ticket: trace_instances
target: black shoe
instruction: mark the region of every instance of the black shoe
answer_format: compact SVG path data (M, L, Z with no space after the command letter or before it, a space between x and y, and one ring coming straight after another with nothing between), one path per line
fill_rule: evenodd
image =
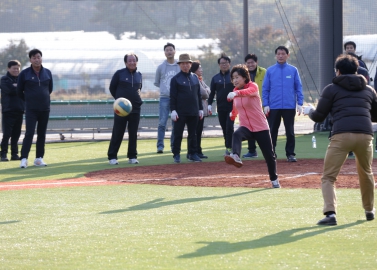
M296 160L295 156L291 155L287 157L287 161L290 162L297 162L297 158Z
M163 153L163 150L162 149L158 149L157 152L157 153L161 154L159 153Z
M317 222L317 225L326 225L330 226L337 225L337 221L335 216L329 217L331 216L326 216L326 217L322 219Z
M350 153L349 151L348 157L354 157L354 153L351 151Z
M17 155L12 155L11 158L11 160L20 160L20 157L16 154Z
M180 163L180 155L178 154L173 157L174 159L174 163Z
M366 220L369 221L374 220L375 213L375 209L371 210L373 211L365 211L366 216Z
M189 161L196 162L202 162L202 161L198 156L197 154L192 154L194 155L189 155Z
M204 156L202 153L197 155L200 159L206 159L209 157L205 155Z
M2 155L1 157L1 161L4 161L5 162L10 160L5 156L7 155Z

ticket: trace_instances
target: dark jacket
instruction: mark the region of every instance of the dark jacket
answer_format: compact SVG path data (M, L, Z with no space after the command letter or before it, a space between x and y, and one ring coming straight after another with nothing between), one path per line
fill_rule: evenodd
M18 78L17 93L20 98L25 101L26 110L46 111L50 111L50 95L53 89L53 81L51 72L47 69L42 66L38 77L31 66L21 72Z
M17 96L17 86L14 86L14 84L17 84L18 77L13 77L8 71L7 74L1 78L0 89L1 87L1 100L2 112L14 112L23 113L25 109L25 105L23 100Z
M181 71L171 79L170 86L170 109L171 111L175 110L178 114L178 116L199 116L199 110L203 110L201 99L200 86L198 78L192 72L186 73Z
M333 125L332 134L347 133L361 133L373 135L373 131L371 118L377 118L377 96L376 92L372 87L368 86L365 78L361 75L347 74L349 75L341 75L333 78L333 83L325 87L320 97L316 110L311 110L309 116L313 121L318 122L324 121L327 115L331 112Z
M136 70L132 72L127 68L123 68L115 72L110 83L109 89L112 96L116 99L122 97L128 99L132 105L132 109L131 113L140 113L141 107L143 103L141 98L140 93L142 86L142 74Z
M211 92L209 96L208 103L210 105L212 105L214 97L216 94L217 111L227 111L231 112L233 107L233 102L228 102L227 99L228 94L233 91L234 87L233 83L231 81L230 74L230 70L223 74L221 71L212 78L210 86Z

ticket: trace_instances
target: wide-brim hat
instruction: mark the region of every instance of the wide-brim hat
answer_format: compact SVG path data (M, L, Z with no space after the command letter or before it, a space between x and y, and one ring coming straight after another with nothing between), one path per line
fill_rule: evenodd
M181 54L179 57L179 59L177 63L180 64L178 63L187 62L192 63L192 62L191 58L189 54Z

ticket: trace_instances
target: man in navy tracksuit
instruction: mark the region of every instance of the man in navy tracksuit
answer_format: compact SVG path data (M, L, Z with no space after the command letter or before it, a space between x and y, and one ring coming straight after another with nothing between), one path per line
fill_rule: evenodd
M171 79L170 86L170 99L171 119L175 122L174 127L173 157L175 163L180 163L180 159L181 143L185 126L187 123L188 139L188 160L195 162L201 162L201 160L197 154L197 147L196 130L199 118L203 119L203 107L201 99L200 86L198 77L190 72L192 61L188 54L180 54L178 64L179 64L181 71Z
M116 99L122 97L128 99L132 105L132 110L130 114L125 117L121 117L114 113L114 122L110 144L108 150L109 165L118 165L118 152L123 139L126 127L128 128L129 141L127 155L130 164L138 164L137 155L137 131L139 126L141 105L143 103L140 96L140 92L142 87L142 74L137 71L137 66L138 58L135 54L131 53L124 56L124 60L126 68L116 71L111 80L109 89L112 96Z
M36 157L34 161L34 166L48 166L43 160L45 149L45 145L46 133L50 110L50 95L53 89L53 81L51 72L42 66L42 53L39 49L34 49L29 52L29 57L31 64L31 66L20 73L17 86L17 93L19 97L25 101L26 113L25 111L26 129L25 136L23 142L21 152L21 168L27 168L27 161L36 127L37 125Z
M1 161L9 161L7 157L8 149L8 144L10 138L11 140L11 160L20 160L20 157L18 155L18 141L21 134L22 123L23 121L23 116L25 108L24 101L17 96L17 83L21 65L19 61L15 60L8 61L8 71L6 75L2 77L0 85L1 91L2 119L3 137L1 143Z
M233 91L234 87L230 77L230 65L231 61L229 57L224 54L222 54L218 60L218 63L221 71L212 78L210 86L211 92L209 96L208 103L208 109L210 116L212 113L212 105L215 94L216 96L218 118L222 130L226 148L225 155L229 155L231 151L232 145L232 138L234 131L234 122L230 119L229 115L232 110L233 106L233 102L228 102L227 99L228 94Z

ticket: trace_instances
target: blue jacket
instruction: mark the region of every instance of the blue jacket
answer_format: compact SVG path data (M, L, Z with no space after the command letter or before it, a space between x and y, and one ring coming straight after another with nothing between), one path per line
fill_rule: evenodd
M200 86L198 77L191 72L185 73L181 71L171 79L170 86L170 111L176 110L179 116L199 116L199 110L203 110L203 107L201 99Z
M17 86L13 85L18 83L17 82L18 77L13 77L8 71L7 74L1 78L0 89L1 87L1 98L2 112L14 112L23 113L25 105L23 100L17 96Z
M296 103L301 106L303 105L303 97L301 80L298 72L297 68L287 63L281 64L277 63L274 65L269 67L266 72L263 83L262 90L262 95L263 107L268 106L272 109L296 109Z
M140 92L142 87L142 74L136 70L131 73L128 68L124 68L115 72L110 83L109 89L112 96L116 99L122 97L127 99L131 102L132 106L132 113L140 113L141 107L143 103L140 96Z
M230 92L233 92L234 86L232 82L231 81L230 74L230 70L223 74L221 71L212 78L210 86L211 92L208 99L208 105L212 105L214 98L215 94L216 96L217 111L224 111L231 112L233 108L233 102L229 102L227 101L227 97Z
M31 66L21 71L21 72L18 78L17 91L18 96L25 101L26 110L45 111L50 111L50 95L53 89L53 80L51 72L47 69L42 66L38 77Z

